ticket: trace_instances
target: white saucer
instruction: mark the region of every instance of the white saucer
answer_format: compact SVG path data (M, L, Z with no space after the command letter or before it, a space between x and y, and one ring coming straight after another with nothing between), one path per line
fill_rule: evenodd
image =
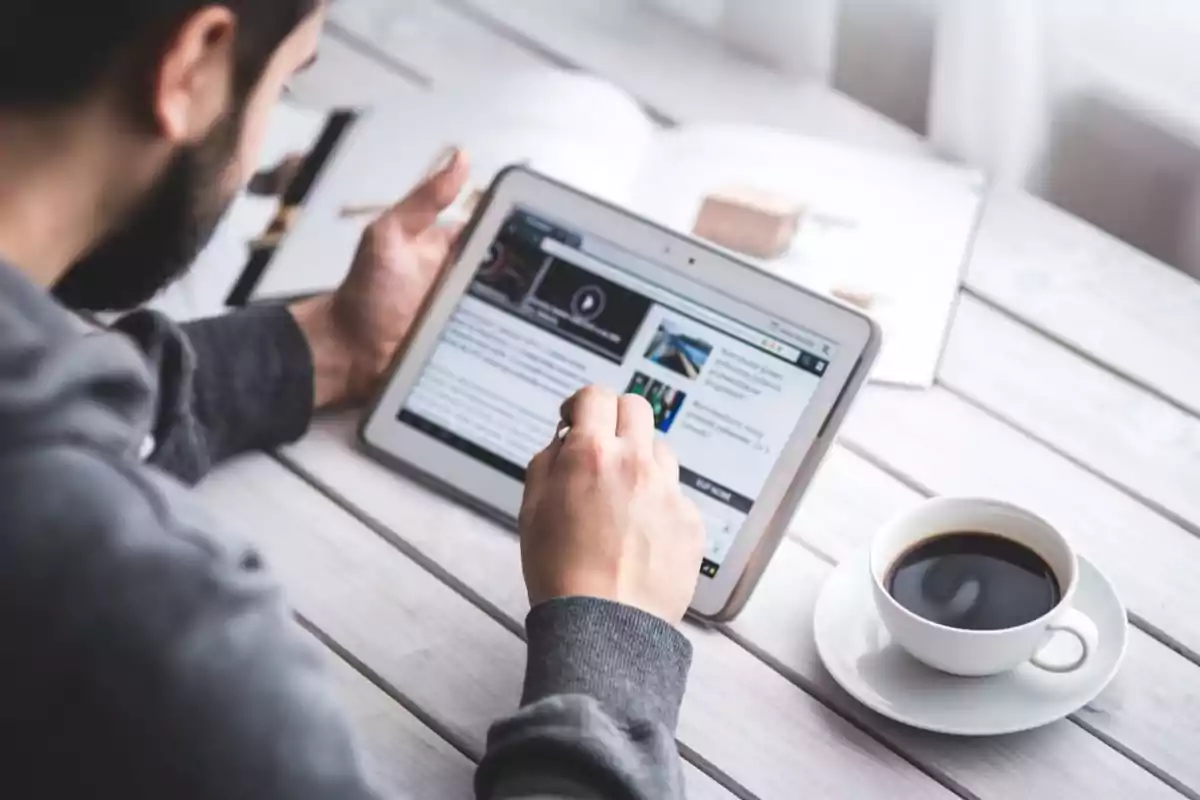
M1106 578L1090 563L1080 557L1080 579L1074 605L1096 623L1101 644L1086 666L1068 675L1054 675L1027 664L1005 674L981 678L959 678L926 667L895 645L878 617L873 598L867 551L862 551L842 562L824 584L814 612L814 633L818 653L828 671L850 695L882 715L914 727L942 733L971 736L996 735L1031 729L1059 720L1093 700L1113 678L1123 658L1128 638L1126 612ZM1079 645L1069 636L1060 634L1049 646L1063 649L1063 660L1069 661Z

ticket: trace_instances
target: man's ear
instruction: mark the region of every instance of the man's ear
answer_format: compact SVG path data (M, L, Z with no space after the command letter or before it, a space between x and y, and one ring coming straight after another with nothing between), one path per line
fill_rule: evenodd
M199 141L227 109L232 85L235 53L236 18L227 7L212 5L203 8L188 18L169 41L158 63L158 69L153 86L153 109L155 122L161 135L173 142L184 143Z

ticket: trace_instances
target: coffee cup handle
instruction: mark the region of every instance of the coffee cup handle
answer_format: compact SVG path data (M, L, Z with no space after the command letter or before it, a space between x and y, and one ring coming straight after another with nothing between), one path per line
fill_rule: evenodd
M1052 634L1060 631L1070 634L1079 642L1081 651L1077 658L1068 663L1056 663L1043 658L1040 651L1031 658L1032 665L1049 672L1059 674L1070 673L1082 667L1096 650L1099 638L1098 629L1091 619L1077 609L1070 609L1058 619L1047 627L1047 633Z

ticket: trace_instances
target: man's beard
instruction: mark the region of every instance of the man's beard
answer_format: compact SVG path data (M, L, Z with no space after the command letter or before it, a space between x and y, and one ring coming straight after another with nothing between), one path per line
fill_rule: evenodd
M145 302L184 274L211 237L233 198L223 185L223 179L234 160L240 136L240 114L230 113L222 117L203 141L179 150L127 219L80 259L61 278L51 290L60 302L73 309L96 311L129 309Z

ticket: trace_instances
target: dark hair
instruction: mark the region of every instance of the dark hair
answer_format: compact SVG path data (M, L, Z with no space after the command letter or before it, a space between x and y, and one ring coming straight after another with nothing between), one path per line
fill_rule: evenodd
M0 110L43 111L58 109L80 101L106 81L117 80L130 88L132 101L141 106L148 95L150 77L168 42L188 17L208 5L223 5L237 16L234 98L242 101L260 77L277 47L322 0L0 0Z

